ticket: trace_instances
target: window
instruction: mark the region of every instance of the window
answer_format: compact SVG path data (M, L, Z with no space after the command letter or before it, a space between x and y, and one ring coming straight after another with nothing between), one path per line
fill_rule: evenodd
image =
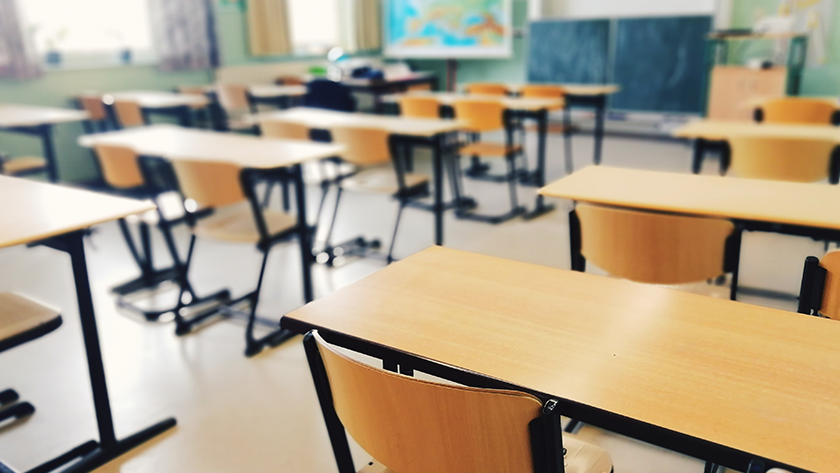
M343 26L339 20L340 12L339 0L288 0L290 37L295 53L305 55L322 55L335 46L343 45L345 42L342 37Z
M56 64L64 61L102 64L107 62L116 64L122 61L153 58L153 52L147 0L24 0L18 3L36 49L50 63Z

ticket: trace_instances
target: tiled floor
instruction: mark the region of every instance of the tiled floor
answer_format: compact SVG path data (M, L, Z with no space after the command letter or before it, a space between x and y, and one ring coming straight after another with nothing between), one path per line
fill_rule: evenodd
M243 325L235 321L219 321L183 338L175 337L171 323L148 323L117 312L108 288L137 274L115 224L102 225L88 243L88 258L117 434L125 435L168 416L177 417L179 427L100 469L117 472L270 472L330 472L336 470L299 338L247 360L244 356ZM0 386L13 386L39 409L33 417L20 425L0 429L0 457L23 471L94 436L96 430L68 257L49 249L18 247L0 250L0 290L22 292L62 309L65 323L58 331L39 340L0 355ZM533 221L516 220L496 226L458 220L447 214L445 244L454 248L568 269L567 213L570 203L558 201L556 211ZM823 244L806 239L764 234L747 234L743 244L742 285L795 294L805 255L822 255ZM191 274L200 293L226 286L241 294L256 282L260 254L251 247L199 241ZM618 473L701 472L704 463L591 427L583 427L581 434L610 450ZM689 172L690 148L684 143L608 137L604 149L604 165ZM288 244L272 251L260 308L260 314L275 319L302 303L297 248ZM362 233L389 241L397 204L378 195L348 194L341 207L336 234L338 240ZM433 244L432 215L408 208L397 240L397 257L403 257ZM316 294L319 298L384 266L380 261L361 260L336 269L314 268ZM468 192L490 211L506 211L507 195L501 184L467 181ZM562 176L562 142L555 136L549 140L549 181ZM577 168L591 162L592 136L575 137L574 153ZM795 302L744 295L741 300L795 311ZM528 188L519 193L531 205L535 190ZM366 454L355 448L357 463L367 461ZM710 159L704 170L715 173L717 163ZM417 167L428 169L428 161L420 159ZM186 244L187 233L180 231L179 240Z

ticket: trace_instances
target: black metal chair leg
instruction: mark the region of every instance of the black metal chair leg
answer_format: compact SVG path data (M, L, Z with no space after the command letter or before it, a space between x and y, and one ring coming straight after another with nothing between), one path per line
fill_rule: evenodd
M704 473L717 473L718 470L720 466L712 462L706 461L704 469Z
M12 405L1 410L0 411L0 423L4 422L10 419L20 420L31 415L35 412L34 406L28 402L20 402Z
M246 331L246 348L245 352L246 356L253 356L259 353L263 347L255 337L253 333L256 320L256 310L258 303L262 284L264 277L269 251L265 250L261 265L257 286L251 297L251 306Z
M334 227L336 222L337 214L339 208L340 200L343 190L339 184L337 191L336 200L333 214L331 220L325 239L325 249L329 254L331 251L331 238ZM332 255L329 256L332 257Z
M508 165L508 178L509 188L511 203L511 212L515 212L517 210L518 204L516 184L518 178L516 170L516 162L515 164L516 157L515 155L511 155L506 158Z
M4 406L15 402L19 399L19 395L15 390L11 389L6 389L0 393L0 406Z
M400 200L399 207L394 230L390 245L389 250L387 257L387 263L389 264L394 261L393 256L393 252L395 245L398 230L401 218L402 213L406 204L404 200Z

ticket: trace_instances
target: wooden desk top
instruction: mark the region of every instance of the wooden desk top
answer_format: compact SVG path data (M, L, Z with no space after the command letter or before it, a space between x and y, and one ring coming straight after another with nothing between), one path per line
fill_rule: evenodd
M840 348L840 322L621 280L498 259L435 246L402 260L328 296L287 314L288 318L482 374L537 391L746 452L817 472L839 472L837 446L840 442Z
M594 166L590 166L541 188L539 193L545 196L613 206L705 216L758 221L840 230L840 188L831 185L674 173Z
M21 127L82 121L89 118L89 114L85 111L57 108L24 105L4 104L0 104L0 127Z
M621 88L616 84L582 84L560 83L536 83L532 84L509 84L510 91L519 92L524 85L554 85L562 87L568 95L587 96L610 95L618 92Z
M743 101L740 106L745 109L752 109L761 107L768 102L777 99L798 99L817 100L831 105L836 109L840 109L840 97L830 96L757 96Z
M250 86L248 90L251 96L259 98L276 98L290 96L301 96L307 94L307 87L303 85L253 85L255 86Z
M246 120L255 123L266 121L276 121L301 124L311 128L322 129L344 126L357 126L383 129L390 133L413 136L429 137L442 133L456 131L464 127L464 123L455 120L437 119L410 118L382 115L343 112L321 109L301 107L291 109L261 113L248 116Z
M129 147L139 154L160 157L170 160L182 160L224 162L250 168L272 169L339 155L344 151L344 146L301 141L263 138L237 134L185 128L169 125L155 125L79 137L79 145L92 148L99 143Z
M103 100L107 103L113 103L113 99L122 100L129 100L136 101L142 108L151 109L160 109L186 106L195 108L208 106L209 102L209 98L194 94L184 94L168 92L154 91L122 91L103 95Z
M687 138L701 138L714 141L723 141L732 136L753 136L760 137L823 140L832 140L840 143L840 127L828 125L789 124L767 123L758 123L746 121L738 121L705 119L689 123L674 130L671 134L676 137Z
M539 98L528 98L505 96L486 95L445 92L416 91L401 95L393 95L398 102L406 95L419 96L428 96L436 98L441 104L448 105L452 104L457 100L489 100L501 102L505 108L509 110L528 111L535 111L545 109L555 109L563 106L563 99Z
M86 228L102 223L151 210L156 207L149 201L140 201L18 178L0 176L0 217L0 248L28 243Z

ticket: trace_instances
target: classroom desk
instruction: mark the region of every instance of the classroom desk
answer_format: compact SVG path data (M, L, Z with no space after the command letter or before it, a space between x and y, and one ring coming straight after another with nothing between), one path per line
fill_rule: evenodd
M270 139L238 134L184 128L168 125L155 125L112 132L85 136L79 138L79 145L91 147L101 144L129 147L140 155L160 157L169 160L207 161L230 163L244 168L268 170L291 166L296 180L297 230L301 249L304 299L308 302L314 299L311 275L312 253L312 243L310 239L310 228L306 220L306 203L301 163L339 155L344 151L344 146L290 140Z
M446 149L443 136L463 128L463 123L454 120L409 118L381 115L343 112L311 108L298 107L287 110L268 112L253 115L248 118L255 123L275 121L304 125L311 129L328 130L333 127L348 126L368 127L381 129L399 137L399 140L407 146L431 146L433 158L434 202L432 208L435 218L435 244L443 245L443 213L454 205L443 203L443 178ZM459 205L457 194L455 208Z
M5 131L37 136L41 139L44 156L47 162L47 171L50 182L57 182L59 178L54 145L52 138L52 129L54 124L84 121L89 118L89 114L83 111L45 107L22 105L0 104L0 131Z
M564 120L565 160L567 174L571 174L573 170L571 139L572 131L570 109L574 107L595 108L594 150L593 162L596 166L601 163L607 97L619 91L620 87L615 84L576 84L554 83L545 85L554 85L562 87L565 93ZM520 94L522 87L529 84L509 84L509 89L514 93Z
M408 87L427 84L430 90L434 90L438 88L438 79L436 74L425 72L412 73L396 76L386 77L382 79L368 79L347 77L341 78L341 83L345 85L353 91L372 94L374 99L374 111L377 113L382 113L382 97L387 94L407 91Z
M826 140L833 140L840 145L840 127L828 125L763 123L724 120L704 119L691 122L674 130L671 134L676 137L694 139L694 152L692 170L695 174L700 172L706 149L719 149L722 153L720 174L725 174L730 162L729 147L726 142L730 137L744 135L757 137Z
M787 465L798 471L839 472L836 447L840 441L840 404L836 401L840 383L840 322L713 298L628 281L516 262L444 248L430 248L400 261L282 318L280 326L301 334L317 328L327 341L400 365L473 386L526 390L544 400L557 399L565 416L744 472L751 458L764 458L769 467Z
M154 113L178 117L180 125L188 127L193 126L192 110L206 108L210 103L209 98L194 94L188 94L154 91L123 91L103 95L103 101L108 105L112 105L114 100L129 100L137 102L145 114Z
M303 85L255 85L248 88L249 99L252 103L273 105L279 108L288 108L289 104L289 99L293 97L303 97L307 92L307 87Z
M529 174L522 182L526 184L541 187L545 185L546 147L548 120L548 110L564 107L564 100L548 98L531 98L454 93L450 92L434 92L418 91L409 93L409 95L434 97L443 106L450 107L458 100L490 100L500 102L505 109L512 112L521 119L529 118L536 121L538 136L537 165L536 170ZM553 206L546 204L541 196L537 195L534 209L526 214L524 218L531 219L549 212L553 210ZM402 96L395 96L395 100L400 101Z
M91 226L155 209L150 201L139 201L26 180L0 176L0 201L7 204L0 207L0 248L24 244L41 244L69 254L73 271L83 335L100 441L90 441L57 458L61 460L54 468L74 460L81 459L64 472L85 472L93 470L174 426L176 422L174 418L167 419L121 440L116 439L98 336L83 244L84 231ZM52 389L62 389L53 385Z
M773 232L836 241L840 238L840 191L834 186L823 186L805 183L686 174L591 166L563 178L539 190L545 196L626 208L730 219L736 224L736 231L754 231ZM572 249L580 247L580 229L570 226L570 241ZM583 260L578 251L572 250L573 269L580 269L574 262ZM737 288L737 269L733 275L733 289ZM739 237L737 250L741 251Z

